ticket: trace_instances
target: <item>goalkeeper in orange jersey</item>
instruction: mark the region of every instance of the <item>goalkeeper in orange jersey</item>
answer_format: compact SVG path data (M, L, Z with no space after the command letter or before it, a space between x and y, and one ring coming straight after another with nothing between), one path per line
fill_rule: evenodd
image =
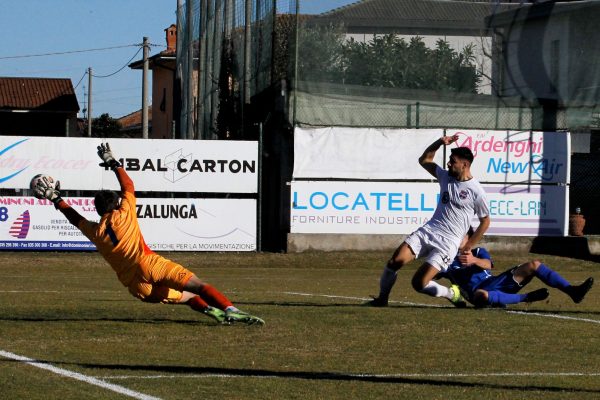
M264 324L263 320L237 309L230 300L214 287L202 281L192 272L180 265L157 254L147 246L141 233L136 213L136 199L133 182L113 155L108 143L102 143L98 148L98 155L103 161L100 166L111 168L117 176L121 189L121 194L107 190L99 191L95 197L96 209L101 218L99 222L89 221L72 208L61 198L59 181L54 187L48 182L40 181L34 191L35 197L51 200L55 207L94 244L99 252L115 271L122 284L127 287L132 295L145 302L176 304L187 304L194 310L204 313L220 323L229 323Z

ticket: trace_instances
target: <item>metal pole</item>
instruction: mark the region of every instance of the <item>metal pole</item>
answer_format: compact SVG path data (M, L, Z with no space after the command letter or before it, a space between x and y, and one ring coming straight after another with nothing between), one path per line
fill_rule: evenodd
M149 50L148 41L148 37L143 37L143 72L142 76L143 80L142 85L142 138L148 139L148 75L149 63L148 56Z
M173 118L172 122L173 126L173 138L184 139L185 137L181 129L183 124L182 117L182 107L183 100L181 86L181 65L183 61L183 28L182 30L184 18L182 13L183 11L183 0L177 0L176 23L177 34L176 41L176 59L175 70L173 73Z
M244 104L246 105L250 104L251 98L250 86L251 68L251 35L252 1L250 0L245 0L245 31L244 54Z
M88 126L87 133L88 137L92 137L92 99L91 101L92 95L92 69L90 66L88 69Z
M295 128L297 120L297 108L298 86L298 74L299 42L299 18L300 0L296 0L295 29L295 46L294 53L295 51L294 60L294 68L293 85L292 89L294 94L293 109L292 127Z
M216 105L211 102L212 98L211 93L213 89L212 83L214 74L213 67L213 56L214 40L208 40L208 33L214 34L215 14L215 0L208 0L206 12L206 49L204 81L204 97L202 101L204 102L203 129L204 138L208 138L211 133L210 117L212 110Z
M420 128L420 102L416 102L416 115L415 117L416 121L416 128Z
M223 0L217 0L215 1L213 45L213 56L212 60L213 64L212 70L213 74L211 93L211 98L210 129L211 134L209 139L215 138L215 134L217 131L217 122L219 103L219 84L221 64L221 56L223 49L223 21L224 17L223 10Z
M192 83L193 81L193 63L194 59L193 36L193 15L192 11L193 1L189 0L186 3L186 36L187 46L186 50L187 54L187 76L185 77L186 97L186 128L185 137L188 139L193 139L194 134L193 125L193 109L194 111Z
M257 251L262 251L262 206L263 198L262 183L263 167L262 163L263 149L263 125L262 121L259 125L258 157L258 183L257 218Z
M199 43L199 47L197 83L197 94L196 113L197 117L196 132L196 137L200 139L205 139L204 134L204 101L206 88L203 83L206 73L206 69L205 65L206 61L206 51L207 31L206 27L207 19L207 0L200 0L200 10Z

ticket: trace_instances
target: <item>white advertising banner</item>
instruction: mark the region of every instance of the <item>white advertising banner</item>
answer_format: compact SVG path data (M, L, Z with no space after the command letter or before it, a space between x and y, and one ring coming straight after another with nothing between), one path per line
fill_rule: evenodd
M258 143L249 141L118 139L109 139L112 150L134 182L137 191L183 192L257 193ZM62 189L79 190L119 189L118 183L112 171L98 167L97 147L102 141L98 138L30 137L0 136L0 188L22 189L29 187L30 178L39 173L44 173L60 180Z
M293 181L291 187L291 233L385 234L409 234L427 222L433 214L439 198L439 183L395 182L353 182L331 181ZM563 186L497 185L484 185L490 210L491 224L487 234L492 235L523 236L565 236L567 227L568 188Z
M291 187L291 233L298 233L404 234L412 232L427 222L432 215L438 201L439 185L435 183L379 182L307 181L293 181Z
M491 224L487 231L487 235L506 236L566 236L568 232L569 186L531 185L502 185L484 184L491 218Z
M454 130L448 129L445 135L450 136L458 133L459 139L456 144L462 147L470 147L475 157L472 169L474 176L482 182L523 183L569 183L570 173L570 132L506 131L464 130Z
M429 144L444 135L442 129L385 129L329 127L325 128L296 128L294 139L294 178L318 179L327 178L352 179L382 179L409 180L431 179L430 175L418 165L418 159ZM470 147L475 156L472 172L482 182L507 183L569 183L570 171L570 132L459 130L447 129L446 136L459 135L459 140L454 146ZM436 154L435 162L441 166L445 165L444 152L441 148Z
M137 204L138 221L149 248L159 251L256 251L256 199L173 199L139 198ZM38 200L32 197L0 197L0 250L94 250L95 246L57 210L47 200ZM85 218L97 221L99 217L95 210L92 198L64 198L67 202Z
M335 127L319 128L295 128L294 132L294 178L386 179L431 179L430 175L423 169L419 167L418 160L426 148L437 139L443 136L443 129L388 129ZM443 150L436 152L435 162L444 166Z

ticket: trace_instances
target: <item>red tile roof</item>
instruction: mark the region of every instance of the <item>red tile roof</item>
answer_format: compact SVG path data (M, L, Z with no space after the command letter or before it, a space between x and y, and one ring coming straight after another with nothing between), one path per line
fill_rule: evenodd
M140 109L136 111L117 119L120 123L123 130L134 129L141 129L142 119L142 113ZM152 120L152 107L148 107L148 113L149 125Z
M79 111L79 105L70 79L54 78L36 78L0 77L0 109L34 110L71 112L75 112Z

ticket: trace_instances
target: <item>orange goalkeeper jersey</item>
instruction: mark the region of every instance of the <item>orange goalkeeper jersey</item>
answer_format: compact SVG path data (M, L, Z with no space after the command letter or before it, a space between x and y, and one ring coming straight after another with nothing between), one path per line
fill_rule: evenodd
M122 190L122 199L119 208L103 215L98 223L82 219L78 223L78 227L89 240L94 243L98 251L113 268L123 285L128 286L135 276L140 267L146 267L162 258L157 255L147 246L141 233L136 214L136 198L134 192L133 183L123 169L119 167L117 174Z

